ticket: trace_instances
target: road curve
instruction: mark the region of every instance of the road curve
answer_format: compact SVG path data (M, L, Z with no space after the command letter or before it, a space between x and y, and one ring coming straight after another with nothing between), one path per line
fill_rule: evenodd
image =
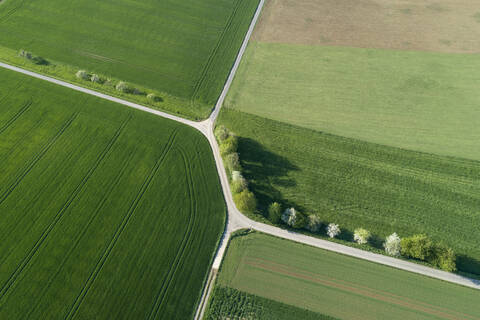
M336 243L308 236L251 220L240 212L234 203L227 176L213 131L214 125L242 58L254 28L264 4L264 0L260 0L259 4L225 85L212 113L208 119L201 122L192 121L164 112L146 107L142 105L85 88L57 79L0 62L1 67L65 87L149 113L185 124L198 130L207 138L212 149L228 212L227 223L214 259L213 265L194 319L201 319L205 310L210 292L213 286L209 284L214 278L223 258L229 238L233 231L244 228L251 228L255 230L279 237L327 250L411 272L480 290L480 281L435 269L422 265L362 250Z

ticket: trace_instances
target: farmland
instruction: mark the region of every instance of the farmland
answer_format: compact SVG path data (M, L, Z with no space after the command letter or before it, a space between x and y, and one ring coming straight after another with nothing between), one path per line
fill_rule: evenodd
M151 106L192 118L206 118L220 93L259 0L213 0L159 1L153 0L141 1L119 0L98 1L88 0L77 1L45 0L36 1L10 0L0 5L0 60L48 74L73 82L79 80L74 77L79 68L119 81L126 81L148 92L155 91L164 101ZM24 49L49 61L50 65L36 65L18 57L19 49ZM130 95L128 99L147 102L142 95ZM107 86L95 86L97 90L116 92ZM92 85L85 81L82 85Z
M338 223L342 229L341 240L353 241L353 229L363 227L375 234L370 244L378 250L383 250L382 243L387 235L396 232L402 237L422 233L453 248L458 255L457 264L459 271L480 275L479 226L480 182L480 102L478 74L472 71L480 66L480 43L471 36L480 34L479 7L475 1L410 1L370 0L366 1L268 0L219 117L219 122L237 135L242 173L257 198L259 213L266 215L268 206L273 202L281 202L282 208L293 207L306 214L316 214L323 223ZM267 221L263 216L256 215L258 220Z
M217 290L225 292L243 292L245 296L254 296L282 303L278 305L271 303L271 307L290 305L320 314L317 319L322 319L321 314L344 319L479 319L480 310L477 302L480 297L478 291L418 275L311 247L258 233L254 233L249 235L233 238L217 279ZM279 311L266 309L265 313Z
M0 77L0 319L73 319L184 319L192 316L224 224L225 206L210 148L205 138L197 131L153 115L136 111L64 88L1 69Z

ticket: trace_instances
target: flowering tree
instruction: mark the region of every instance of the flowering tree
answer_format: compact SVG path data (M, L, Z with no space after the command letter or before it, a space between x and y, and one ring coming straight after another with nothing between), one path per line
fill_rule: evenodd
M294 226L296 221L296 212L295 208L292 207L285 210L281 218L284 223L290 226Z
M117 89L115 90L125 93L127 93L130 89L127 83L122 81L118 83L115 88Z
M354 231L354 241L358 243L359 244L366 244L370 238L371 237L371 233L367 230L362 228L359 228Z
M83 70L79 70L76 74L76 77L83 80L88 80L88 76L89 77L87 72Z
M387 239L386 240L383 245L386 253L392 256L400 256L401 245L401 240L399 236L395 233L394 233L385 238Z
M319 231L321 227L321 223L320 219L317 215L313 214L312 214L308 216L308 220L305 228L311 232L315 233Z
M97 83L101 82L100 81L100 77L98 75L94 74L92 74L90 78L91 81Z
M341 233L341 231L338 224L331 223L327 226L326 231L327 229L327 234L330 238L334 238L335 237Z

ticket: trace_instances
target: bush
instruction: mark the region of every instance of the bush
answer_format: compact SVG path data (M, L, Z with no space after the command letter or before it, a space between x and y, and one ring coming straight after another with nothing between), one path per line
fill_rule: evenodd
M132 94L137 95L143 95L144 93L144 92L137 88L133 88L131 91Z
M88 80L89 76L87 72L83 70L79 70L76 74L76 77L83 80Z
M457 270L456 265L456 256L453 250L449 248L442 244L440 244L435 246L434 251L433 257L431 263L445 271L452 272Z
M289 226L294 226L296 219L297 212L296 212L295 208L291 207L293 208L287 208L282 215L281 220L286 224Z
M33 62L34 63L38 65L48 65L50 64L47 60L42 57L38 56L36 56L31 59Z
M156 102L161 101L161 98L154 94L155 93L151 93L147 95L147 98L152 101Z
M92 74L90 78L91 81L95 83L100 83L101 81L100 77L98 75L94 74Z
M387 254L393 256L398 256L400 255L401 247L401 240L399 236L395 233L392 234L386 238L386 240L383 245Z
M305 228L311 232L316 233L320 230L321 226L321 223L320 218L316 215L312 214L308 216L307 222Z
M296 213L295 220L292 226L293 228L297 229L301 229L305 228L308 222L308 217L303 213L297 211Z
M107 78L104 83L105 86L114 87L114 83L112 79Z
M231 188L233 193L239 193L248 188L248 184L246 180L246 179L241 176L241 177L235 180L232 179L232 181Z
M241 192L234 195L234 199L240 211L244 212L253 213L255 212L256 208L256 200L254 194L246 189Z
M130 89L127 83L122 81L120 82L115 86L116 90L124 93L128 93Z
M429 239L427 235L423 234L418 234L420 235L415 235L411 237L401 239L401 255L408 257L418 259L426 261L432 259L434 252L434 246L433 242Z
M215 136L219 142L221 142L228 138L230 134L228 130L225 126L221 125L217 127L216 126L215 132Z
M281 206L279 203L275 202L274 202L269 206L268 211L268 217L271 222L275 224L277 224L281 222L282 217L281 210Z
M225 156L225 163L226 169L230 172L236 171L240 171L241 169L239 155L238 153L232 153Z
M327 235L331 238L333 238L337 236L341 233L341 229L340 229L338 224L331 223L326 227Z
M237 137L233 135L230 135L227 139L223 140L220 145L220 152L223 158L226 154L234 153L237 151L238 141Z
M22 48L19 52L19 56L30 60L31 58L32 60L32 54L30 52L26 51L23 49Z
M371 237L371 233L367 230L362 228L357 228L359 229L355 229L354 234L354 241L358 243L359 244L366 244Z

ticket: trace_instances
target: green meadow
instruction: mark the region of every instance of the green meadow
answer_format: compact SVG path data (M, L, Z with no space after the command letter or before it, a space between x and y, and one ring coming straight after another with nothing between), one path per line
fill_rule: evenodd
M261 310L262 314L288 313L288 309L284 305L291 307L290 311L304 309L303 314L308 318L302 318L299 313L289 319L328 319L327 316L342 319L423 319L479 319L480 309L478 302L480 295L479 291L434 279L300 244L259 233L255 233L244 236L236 237L232 239L217 279L216 291L210 303L210 312L220 312L221 299L227 299L231 296L253 300L251 304L246 304L246 309L263 303L266 309ZM223 317L213 317L212 319L231 317L239 314L231 303L231 309L223 308ZM265 300L278 302L266 304ZM317 313L317 317L305 312ZM271 319L265 316L258 319Z
M193 316L217 244L224 227L225 206L210 148L205 138L195 130L164 119L9 71L0 69L0 319L185 319Z
M192 118L206 118L220 93L257 6L259 0L187 0L180 2L171 0L159 1L155 0L135 1L128 0L82 1L41 0L37 1L9 0L0 5L0 60L68 80L79 82L73 75L80 69L119 81L126 81L141 89L158 94L165 101L151 106ZM21 48L47 60L51 65L36 65L17 56ZM144 97L131 95L128 99L146 103ZM96 90L116 91L100 86Z
M226 102L227 107L263 117L314 130L405 149L476 160L480 160L480 76L472 70L480 69L480 57L475 54L453 54L429 52L298 45L288 44L253 42L249 46Z

